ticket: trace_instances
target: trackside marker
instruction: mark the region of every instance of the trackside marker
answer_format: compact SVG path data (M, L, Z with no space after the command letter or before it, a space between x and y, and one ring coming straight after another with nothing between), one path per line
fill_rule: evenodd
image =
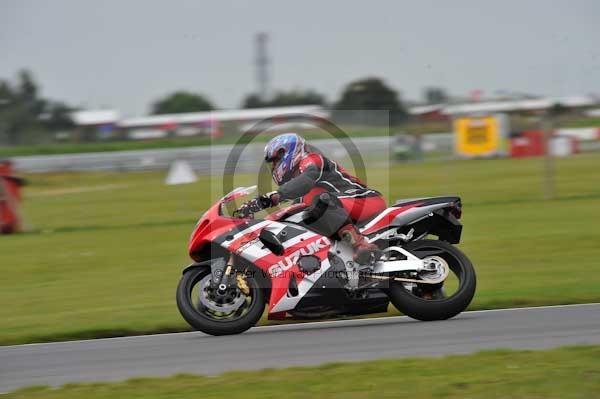
M170 185L186 184L193 183L197 181L197 177L190 165L187 161L177 160L172 163L165 181L165 184Z

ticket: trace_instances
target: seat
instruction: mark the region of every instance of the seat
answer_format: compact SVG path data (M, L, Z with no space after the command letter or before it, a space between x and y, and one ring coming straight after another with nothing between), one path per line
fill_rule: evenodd
M459 202L461 197L455 196L440 196L438 197L429 197L406 199L399 199L394 203L393 207L400 207L407 206L412 204L419 203L424 206L425 205L431 205L443 203Z
M378 213L366 219L363 219L359 221L353 221L356 226L360 229L367 225L370 222L382 214L380 213Z

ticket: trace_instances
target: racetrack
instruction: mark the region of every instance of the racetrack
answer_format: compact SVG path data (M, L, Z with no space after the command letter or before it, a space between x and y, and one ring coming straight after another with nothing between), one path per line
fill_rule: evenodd
M212 337L199 333L186 333L0 347L0 392L6 392L25 385L40 384L60 385L67 382L120 380L136 376L160 376L178 373L217 374L227 370L312 365L336 361L347 361L412 356L467 353L479 350L501 348L524 349L540 349L575 344L600 344L600 303L549 307L467 312L451 320L427 323L415 321L406 317L395 317L259 327L239 336Z

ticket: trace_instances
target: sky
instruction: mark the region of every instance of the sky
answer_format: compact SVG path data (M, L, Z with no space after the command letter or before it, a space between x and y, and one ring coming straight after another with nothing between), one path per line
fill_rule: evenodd
M0 79L14 78L20 68L29 68L42 86L42 96L86 108L114 108L129 116L148 113L151 102L178 89L203 93L220 108L238 108L244 96L257 89L254 64L254 35L261 30L270 34L269 51L272 63L272 86L274 90L313 89L324 94L328 101L335 101L349 81L370 76L380 77L401 93L403 99L420 100L424 86L441 86L457 96L477 89L490 96L499 90L553 96L600 93L600 2L595 0L547 1L368 1L227 1L73 0L34 1L26 0L1 0L0 5Z

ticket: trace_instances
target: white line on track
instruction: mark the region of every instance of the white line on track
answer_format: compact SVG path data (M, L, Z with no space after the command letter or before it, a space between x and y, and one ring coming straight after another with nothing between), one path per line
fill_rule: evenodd
M373 321L390 321L407 318L407 316L385 316L381 317L377 317L358 319L337 320L306 322L254 327L248 331L267 330L274 330L300 328L307 326L331 326L345 324L368 324ZM144 338L193 335L203 333L196 331L189 331L187 332L165 333L117 337L66 341L39 343L34 343L6 346L0 346L0 350L12 348L47 345L55 345L77 343L83 343L97 341L107 341L130 340ZM461 314L467 314L484 313L514 311L552 309L575 307L596 306L600 305L600 301L596 303L570 304L562 305L555 305L494 309L467 311Z

